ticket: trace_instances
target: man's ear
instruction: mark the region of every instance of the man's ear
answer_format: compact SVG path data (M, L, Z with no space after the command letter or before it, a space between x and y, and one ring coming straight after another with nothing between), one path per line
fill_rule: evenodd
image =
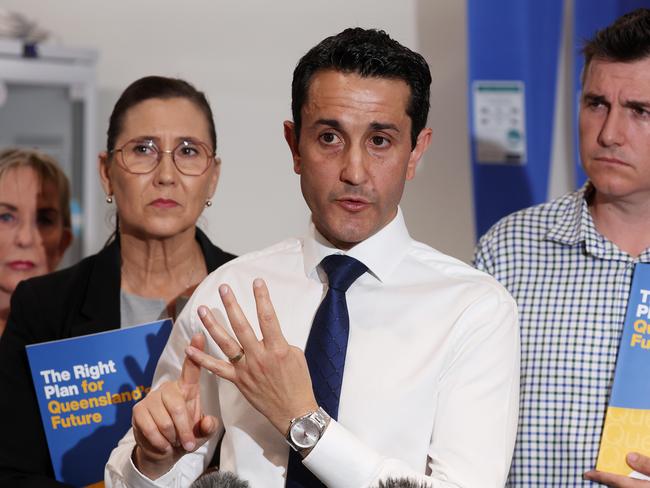
M100 177L102 187L106 195L112 195L113 193L112 185L110 179L109 170L110 164L107 151L102 151L98 157L98 169Z
M431 143L432 129L428 128L422 129L418 135L415 146L410 153L406 174L406 180L410 180L414 178L417 167L423 155Z
M284 136L287 143L291 151L294 164L294 172L299 175L301 171L301 160L299 152L299 148L298 139L296 135L294 122L289 121L285 121L283 125L284 127Z

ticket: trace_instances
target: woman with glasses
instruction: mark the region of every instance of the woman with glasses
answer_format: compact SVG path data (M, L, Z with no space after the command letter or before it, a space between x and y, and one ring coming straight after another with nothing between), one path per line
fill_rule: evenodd
M106 151L99 155L99 170L107 204L116 206L116 230L113 240L100 252L63 271L24 282L16 290L6 331L0 342L0 391L11 392L0 399L0 486L61 486L54 479L25 352L25 345L104 331L169 317L175 318L193 290L207 274L234 257L215 246L195 225L203 209L209 206L218 181L220 161L216 154L216 135L211 109L204 95L184 80L150 76L136 81L127 88L117 102L109 121Z

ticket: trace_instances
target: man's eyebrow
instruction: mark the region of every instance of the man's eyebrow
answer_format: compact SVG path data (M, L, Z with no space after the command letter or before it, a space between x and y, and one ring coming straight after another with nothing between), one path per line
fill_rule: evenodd
M322 119L322 118L315 121L314 125L323 125L331 127L337 129L341 129L341 125L339 121L335 119Z
M375 131L388 130L392 130L398 132L400 132L398 127L394 123L372 122L370 125L371 130ZM314 125L324 125L339 130L342 128L341 124L338 120L334 119L319 119L315 121Z
M596 94L591 92L587 92L582 97L585 102L593 103L608 104L609 104L605 96Z
M399 133L400 131L398 127L394 124L390 123L372 122L370 125L371 129L374 131L391 130L395 131Z
M4 207L7 209L11 211L17 211L17 207L14 206L8 203L2 202L0 202L0 207Z
M628 108L646 110L650 110L650 101L646 100L626 100L621 104L625 107ZM597 103L605 105L610 105L610 103L605 96L592 93L585 93L583 96L583 100L588 103Z
M624 107L628 108L645 110L646 111L650 110L650 101L636 100L628 100L623 103Z

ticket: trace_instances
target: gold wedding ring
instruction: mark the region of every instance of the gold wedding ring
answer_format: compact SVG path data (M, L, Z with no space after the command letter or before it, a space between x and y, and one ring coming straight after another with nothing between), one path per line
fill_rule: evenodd
M240 352L236 355L234 357L230 357L228 358L230 363L234 365L235 364L241 360L244 356L244 354L245 354L243 349L240 349Z

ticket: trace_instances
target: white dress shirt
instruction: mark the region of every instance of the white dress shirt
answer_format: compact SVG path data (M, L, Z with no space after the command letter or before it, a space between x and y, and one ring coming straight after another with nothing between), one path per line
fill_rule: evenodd
M346 294L350 326L338 421L332 421L319 442L303 462L329 487L367 487L388 476L417 476L435 487L500 488L505 484L515 439L518 405L519 369L519 346L516 305L508 293L491 277L410 238L400 210L395 219L376 234L346 252L370 269L352 284ZM314 315L327 290L327 278L318 265L324 256L339 252L312 228L305 239L289 239L269 248L240 257L209 275L196 291L179 318L159 362L153 385L179 378L185 348L194 332L204 329L197 315L198 305L209 305L220 322L230 328L217 290L221 283L229 284L259 337L252 282L257 276L265 279L286 340L304 349ZM233 471L255 488L283 488L290 446L269 421L252 407L233 384L204 372L201 395L204 412L220 419L224 427L220 464L222 470ZM152 482L138 472L131 460L134 441L131 430L114 450L106 468L106 487L186 487L200 474L212 456L220 433L194 453L185 455L167 474ZM208 352L222 359L224 355L211 339Z

